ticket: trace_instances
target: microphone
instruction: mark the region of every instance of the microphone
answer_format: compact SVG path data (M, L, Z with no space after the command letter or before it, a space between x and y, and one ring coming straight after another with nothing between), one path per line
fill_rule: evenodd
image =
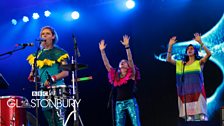
M183 60L183 65L185 66L189 59L187 54L183 54L183 58L182 62Z
M77 42L73 33L72 36L74 43L74 48L77 54L77 57L80 57L80 53L78 47Z
M35 41L44 42L46 42L46 39L42 38L37 38L39 39L35 39Z
M16 44L16 47L20 46L24 47L29 46L34 46L34 43L23 43L19 44Z

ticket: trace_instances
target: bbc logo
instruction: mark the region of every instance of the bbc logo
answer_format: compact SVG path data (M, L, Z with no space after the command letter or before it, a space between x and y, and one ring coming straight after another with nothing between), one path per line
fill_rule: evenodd
M32 91L32 96L48 96L48 92L46 91Z

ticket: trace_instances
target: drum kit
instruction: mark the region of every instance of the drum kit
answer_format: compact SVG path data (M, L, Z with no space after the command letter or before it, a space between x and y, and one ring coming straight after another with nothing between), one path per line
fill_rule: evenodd
M27 98L26 98L22 96L0 96L0 126L26 126L28 122L27 121L27 113L26 108L30 108ZM65 86L67 85L61 85L57 86L51 86L53 93L48 93L54 95L55 98L64 99L72 98L72 87L71 85ZM9 85L0 73L0 88L7 88ZM60 67L64 70L72 71L75 69L74 64L69 64L67 65L63 65ZM78 70L81 70L87 68L87 65L79 64L78 66ZM76 110L72 112L75 114L74 112L78 110Z
M31 108L27 98L26 98L22 96L0 96L0 126L27 126L29 120L27 119L31 117L26 115L30 115L34 116L32 114L26 111L26 108ZM62 65L61 64L60 69L66 71L71 71L72 73L72 85L64 85L50 86L49 90L48 90L50 95L54 96L55 98L64 99L68 99L70 98L74 100L79 101L78 86L77 82L82 80L79 80L81 79L77 77L77 71L80 70L86 69L88 66L84 64L79 64L77 63L77 59L79 54L76 41L75 40L74 35L73 37L75 44L75 48L74 60L72 56L72 63L70 64ZM74 125L76 126L83 125L81 118L79 114L79 107L76 103L73 106L73 111L69 114L65 123L64 122L64 126L66 126L67 123L72 114L74 114ZM9 85L8 83L3 77L0 72L0 88L3 89L8 87ZM34 126L39 126L38 122L38 114L36 114L37 117L32 117L32 121L33 120L37 122L31 122ZM90 78L89 76L87 80L88 80L92 79L91 75Z

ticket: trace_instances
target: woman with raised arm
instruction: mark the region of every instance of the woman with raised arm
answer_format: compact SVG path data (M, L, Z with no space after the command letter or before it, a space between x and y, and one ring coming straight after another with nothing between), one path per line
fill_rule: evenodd
M185 51L185 56L183 60L178 60L176 61L171 58L172 48L176 41L176 36L172 37L169 42L169 44L167 56L167 62L169 62L172 64L176 65L176 83L178 99L179 117L186 119L186 121L194 121L198 120L203 121L208 121L207 114L206 95L204 86L203 69L205 63L211 55L211 53L207 47L202 43L201 37L199 33L195 33L194 36L194 40L199 43L204 50L205 50L206 54L204 57L200 58L198 55L198 50L192 44L188 45Z
M116 99L115 114L116 122L116 126L125 126L126 114L127 111L131 119L133 126L140 126L140 122L138 105L135 98L134 93L134 89L140 77L139 71L137 67L135 67L132 57L132 56L129 44L129 40L130 38L126 35L123 36L123 41L120 42L124 45L124 46L126 50L128 60L124 59L121 60L119 64L119 68L117 70L111 67L111 66L105 52L106 45L104 41L105 40L101 40L99 44L99 49L100 49L103 61L108 73L109 82L115 87L117 94Z

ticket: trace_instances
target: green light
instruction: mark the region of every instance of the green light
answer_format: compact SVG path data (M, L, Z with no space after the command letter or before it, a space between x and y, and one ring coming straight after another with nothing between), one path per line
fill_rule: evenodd
M90 77L86 77L78 78L78 81L85 81L93 79L92 78L92 76L88 76Z

